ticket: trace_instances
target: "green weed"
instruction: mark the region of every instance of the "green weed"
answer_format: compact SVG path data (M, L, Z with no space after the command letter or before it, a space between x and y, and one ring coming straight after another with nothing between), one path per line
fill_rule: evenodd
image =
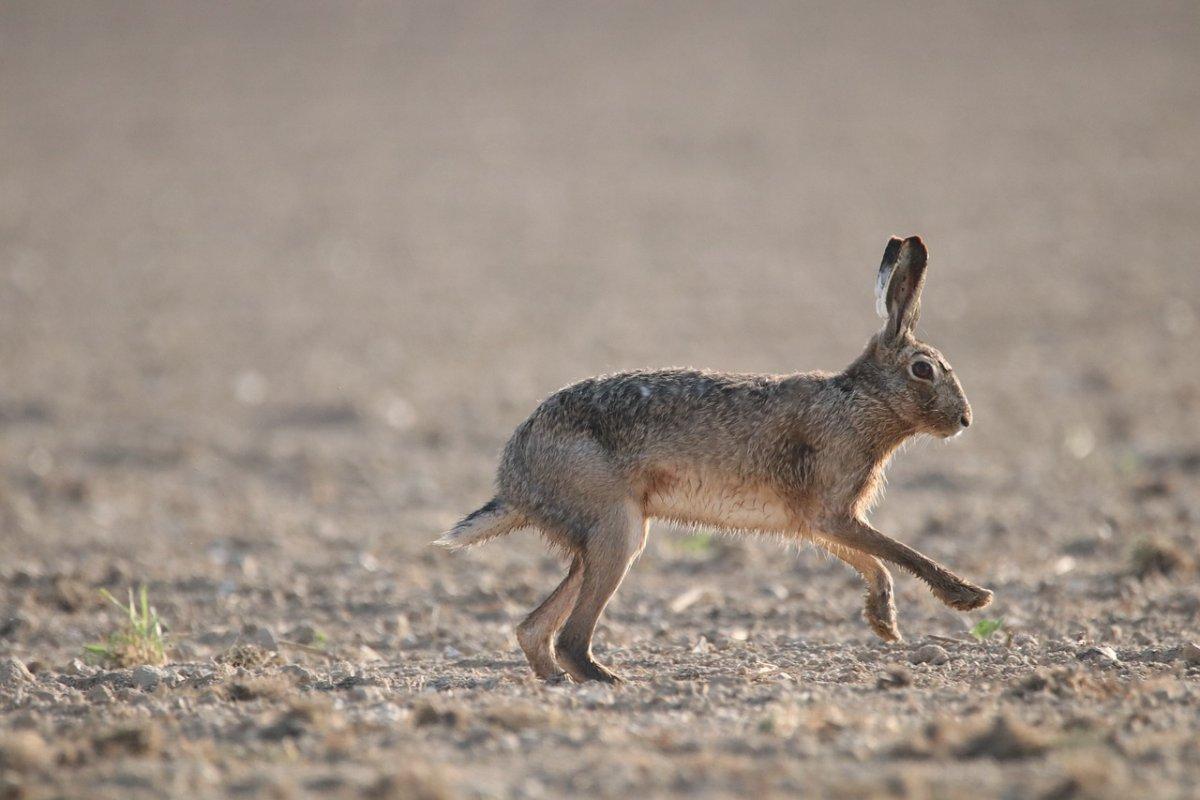
M129 588L128 605L123 604L104 588L100 590L101 596L121 610L124 618L120 627L109 635L104 642L85 645L85 653L93 659L108 664L124 667L147 664L156 665L164 663L166 646L161 622L156 610L149 604L147 587L143 584L139 590L136 602L133 588Z
M969 632L972 637L981 642L983 642L1002 629L1004 625L1004 619L990 619L986 618L981 620L972 627Z

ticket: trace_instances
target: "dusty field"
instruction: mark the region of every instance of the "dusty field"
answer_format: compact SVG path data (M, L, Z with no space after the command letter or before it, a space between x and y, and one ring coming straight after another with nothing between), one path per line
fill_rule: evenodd
M0 11L0 797L543 797L588 796L1193 797L1200 793L1200 654L1200 586L1194 564L1200 533L1200 12L1195 4L855 6L525 5L256 4L248 8L21 2ZM859 580L844 565L767 541L690 537L660 527L603 621L599 650L629 681L619 688L539 684L528 676L511 628L558 580L564 568L527 533L457 557L426 546L446 525L487 499L496 453L513 426L550 390L596 372L668 364L771 372L843 366L876 328L870 284L887 234L920 232L933 250L921 332L953 360L974 406L976 425L953 444L916 443L896 461L875 524L997 592L987 614L952 614L908 576L896 576L904 644L880 644L859 618ZM97 593L143 583L170 629L170 660L158 673L89 665L78 659L118 621ZM966 634L981 618L1004 618L1004 630L980 644Z

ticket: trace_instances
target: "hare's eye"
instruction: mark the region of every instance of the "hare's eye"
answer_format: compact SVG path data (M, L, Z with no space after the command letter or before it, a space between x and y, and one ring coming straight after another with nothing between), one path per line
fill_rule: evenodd
M913 377L922 380L931 381L934 376L934 372L932 366L929 362L922 360L914 361L910 367L910 371Z

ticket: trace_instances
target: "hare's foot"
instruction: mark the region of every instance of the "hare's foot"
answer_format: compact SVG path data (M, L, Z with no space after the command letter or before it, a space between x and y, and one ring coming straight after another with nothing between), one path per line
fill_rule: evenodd
M562 674L563 670L559 666L555 660L550 643L550 638L540 631L522 624L517 629L516 633L518 641L534 673L539 679L548 680Z
M624 682L619 676L596 662L587 651L581 652L559 652L559 661L572 679L579 683L593 680L611 684L616 684Z
M937 598L947 605L958 610L968 611L977 609L987 606L992 600L994 594L990 591L966 582L961 583L930 587Z
M880 638L888 642L897 642L903 640L897 624L897 615L891 592L885 593L868 593L863 613L864 618Z
M564 674L555 659L554 640L557 631L563 624L576 600L582 576L581 562L577 557L573 562L568 574L542 604L516 627L517 640L536 676L541 679L548 680Z

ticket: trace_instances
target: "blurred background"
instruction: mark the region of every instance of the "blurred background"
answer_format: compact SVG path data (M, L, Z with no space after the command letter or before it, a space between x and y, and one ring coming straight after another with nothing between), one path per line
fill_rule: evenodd
M500 593L480 648L513 655L507 627L556 580L560 569L531 536L452 560L425 547L444 527L489 498L496 454L515 424L552 390L585 376L634 367L685 365L739 371L839 370L877 329L872 283L888 235L922 234L932 253L920 334L952 359L975 409L976 425L952 445L914 444L898 461L876 524L996 589L1009 620L1039 620L1048 635L1095 628L1095 613L1077 605L1047 617L1030 597L1046 581L1083 593L1122 573L1132 541L1153 534L1189 552L1198 540L1200 269L1200 6L1184 3L323 3L8 2L0 8L0 566L27 624L2 647L54 661L94 634L90 605L41 620L21 586L91 596L93 587L149 580L197 653L214 621L287 627L299 612L337 617L358 593L408 615L419 648L464 647L446 621L478 622L464 592ZM710 571L731 607L765 583L829 598L828 635L788 602L798 634L867 641L853 573L804 552L782 566L774 543L730 542ZM658 537L615 606L611 643L651 635L639 614L685 588L668 537ZM914 627L950 619L917 585L900 578ZM355 634L393 657L398 639L370 620Z

